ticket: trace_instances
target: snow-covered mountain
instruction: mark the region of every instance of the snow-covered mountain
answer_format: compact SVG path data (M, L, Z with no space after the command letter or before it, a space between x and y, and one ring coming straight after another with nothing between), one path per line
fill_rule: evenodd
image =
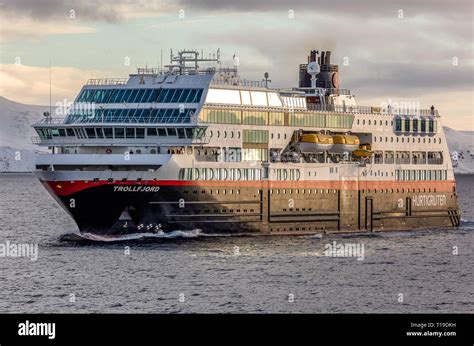
M50 110L48 106L44 106L26 105L12 101L0 96L0 172L26 172L34 170L34 153L40 149L31 143L31 136L37 135L31 125L43 118L43 113ZM474 174L474 132L470 131L459 131L446 127L444 127L449 149L451 153L456 153L452 156L458 160L453 160L454 169L456 173L470 174Z
M457 131L448 127L444 127L445 134L447 139L448 146L452 157L452 161L455 173L464 174L474 174L474 131Z
M35 130L30 126L43 118L43 113L49 110L49 106L42 106L26 105L12 101L0 96L0 172L28 172L34 170L35 152L40 149L31 143L31 137L35 135Z

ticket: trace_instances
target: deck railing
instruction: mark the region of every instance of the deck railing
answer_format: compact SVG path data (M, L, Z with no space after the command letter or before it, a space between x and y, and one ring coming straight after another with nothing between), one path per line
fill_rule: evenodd
M87 85L94 85L98 86L103 85L125 85L129 79L127 78L103 78L99 79L89 79L86 84Z
M323 111L335 112L350 113L371 114L392 115L424 116L439 116L438 110L434 109L424 109L402 108L393 109L387 108L378 107L370 106L339 106L331 105L311 104L307 104L308 110Z

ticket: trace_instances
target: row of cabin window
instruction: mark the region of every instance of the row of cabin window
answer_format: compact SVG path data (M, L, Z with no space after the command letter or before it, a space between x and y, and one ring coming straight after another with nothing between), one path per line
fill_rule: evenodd
M436 138L425 138L417 137L417 142L420 143L431 143L435 144L436 142ZM396 143L405 143L405 137L395 137L396 139ZM379 136L377 141L377 136L373 136L374 142L383 142L383 137ZM411 142L415 144L416 140L415 137L411 137ZM410 137L406 137L406 143L410 143ZM390 137L390 141L392 144L394 141L394 137ZM441 138L438 138L438 144L441 144L442 141ZM388 143L388 139L389 137L385 137L385 142Z
M370 120L367 120L368 125L381 126L383 126L383 121L381 120L380 119L377 123L377 120L373 120L373 121L369 119ZM366 120L364 119L357 119L356 124L357 122L357 125L363 124L361 125L366 125ZM387 126L389 125L389 121L387 120L385 120L385 126ZM394 120L390 121L390 126L393 126L393 121Z
M179 170L178 178L181 180L242 180L246 181L251 180L256 180L258 181L262 179L262 170L253 168L249 169L243 168L183 168ZM274 177L278 180L300 180L300 171L297 169L273 169Z
M428 119L408 119L397 118L395 121L395 132L413 132L432 133L436 132L437 124L436 120ZM382 126L384 121L371 120L367 120L367 125ZM357 119L357 125L361 124L366 125L366 119ZM385 127L389 124L388 120L385 120ZM393 121L390 121L390 126L393 126ZM428 123L428 132L427 129L427 121Z
M284 112L251 111L234 110L218 109L210 109L204 108L201 112L199 117L201 122L212 123L238 124L261 125L267 125L284 126Z
M315 127L338 128L351 128L354 119L353 115L324 114L299 113L289 113L289 126Z
M244 140L245 143L268 143L268 130L244 130L245 135ZM213 130L209 130L209 137L212 138L215 136L217 138L224 138L224 139L228 138L233 139L234 137L234 131L225 131ZM278 134L270 133L271 139L277 138L275 139L287 139L287 133L283 134L277 133ZM237 132L236 138L240 139L240 132Z
M417 164L443 164L443 153L439 151L432 151L428 152L420 151L395 151L375 151L372 161L375 164Z
M178 179L183 180L232 180L253 181L257 181L261 180L261 169L252 169L234 168L230 169L224 168L182 168L179 171Z
M82 90L75 102L108 103L188 103L199 103L202 95L203 89L121 89L91 89L87 88Z
M337 194L339 190L335 189L313 189L309 188L305 189L295 189L291 188L287 189L284 188L280 189L270 189L270 194ZM395 189L391 188L392 189L362 189L361 192L364 193L381 193L381 194L406 192L419 193L426 193L437 192L437 188L399 188ZM214 190L201 190L202 195L203 194L207 193L212 194L241 194L240 190L228 189L218 189ZM261 195L261 190L255 190L256 195ZM197 189L192 192L195 194L199 192ZM308 212L312 210L312 208L308 208ZM188 193L188 191L184 191L184 193ZM304 211L305 207L301 209ZM292 211L293 207L289 210ZM239 212L241 211L237 210Z
M194 115L196 109L183 108L163 109L165 108L155 109L148 108L142 109L93 109L81 111L72 111L67 117L65 122L69 124L74 123L153 123L189 123Z
M214 123L237 124L264 125L282 126L285 125L285 114L282 112L257 111L218 109L210 109L204 108L201 112L199 118L200 122ZM301 113L290 112L288 115L288 125L292 126L315 127L342 128L351 128L354 117L353 115L321 114Z
M433 133L437 132L437 121L430 119L415 119L395 118L395 132L400 132L423 133Z
M278 180L290 180L295 181L300 179L300 170L298 169L273 169L273 174L275 179Z
M395 180L401 181L412 180L430 181L435 180L447 180L447 170L395 170Z

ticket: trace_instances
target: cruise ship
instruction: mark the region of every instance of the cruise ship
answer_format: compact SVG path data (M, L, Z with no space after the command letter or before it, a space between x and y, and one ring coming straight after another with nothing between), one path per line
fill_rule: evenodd
M159 68L139 68L127 78L91 79L83 86L66 116L60 120L47 113L34 127L38 135L32 138L32 142L49 150L37 155L36 174L42 184L78 225L79 231L100 234L120 234L198 229L208 233L271 235L290 235L345 232L370 232L459 226L460 217L455 180L440 115L434 105L425 110L415 107L396 107L391 104L375 106L360 106L350 91L339 87L339 67L331 62L331 52L313 50L294 71L299 77L298 85L287 89L271 87L267 72L261 81L251 81L240 78L236 67L222 68L219 51L207 57L197 50L181 50L170 54L170 64Z

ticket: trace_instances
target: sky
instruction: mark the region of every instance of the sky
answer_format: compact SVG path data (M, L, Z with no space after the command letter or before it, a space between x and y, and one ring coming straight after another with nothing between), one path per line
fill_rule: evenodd
M473 2L469 0L446 1L438 0L387 1L373 0L348 1L340 0L238 0L62 0L0 0L0 95L20 103L49 105L50 65L52 81L52 103L72 101L88 78L126 77L142 66L159 66L162 55L164 64L169 63L169 51L187 48L203 50L206 55L220 47L223 65L233 66L232 56L238 56L240 76L249 80L262 80L264 72L269 72L272 87L292 87L297 85L299 63L305 63L311 49L332 51L332 63L339 64L341 87L350 89L356 96L358 104L378 106L393 102L417 102L424 110L434 105L442 115L444 125L460 130L474 130L474 95L473 91L474 39Z

